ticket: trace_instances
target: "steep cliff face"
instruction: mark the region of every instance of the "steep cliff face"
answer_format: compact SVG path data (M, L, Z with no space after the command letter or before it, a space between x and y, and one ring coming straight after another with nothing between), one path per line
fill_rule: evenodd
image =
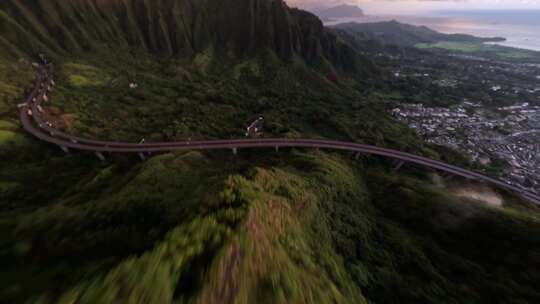
M324 28L320 20L310 13L290 8L281 0L68 0L3 0L0 4L0 45L13 54L34 54L40 52L56 55L94 50L105 47L131 47L140 48L152 53L165 56L191 56L211 47L233 57L243 56L264 49L273 50L281 59L289 59L298 54L310 63L321 63L328 60L339 68L354 66L353 50L334 34Z

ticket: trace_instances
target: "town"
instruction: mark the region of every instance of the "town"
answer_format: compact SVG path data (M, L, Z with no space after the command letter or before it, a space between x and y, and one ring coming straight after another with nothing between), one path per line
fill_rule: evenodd
M486 107L493 107L510 106L521 103L528 103L532 105L540 105L540 55L523 59L507 58L481 53L468 53L443 50L421 50L414 48L403 48L381 47L367 50L363 52L373 58L378 65L385 68L391 76L389 81L400 96L400 100L405 100L409 103L420 103L430 106L451 106L467 100L473 100L481 103Z
M429 143L450 147L467 155L475 163L487 168L496 164L503 163L499 178L510 184L540 194L540 107L526 103L494 108L488 108L479 103L465 101L460 104L449 107L428 107L421 104L403 104L391 111L393 116L413 129Z

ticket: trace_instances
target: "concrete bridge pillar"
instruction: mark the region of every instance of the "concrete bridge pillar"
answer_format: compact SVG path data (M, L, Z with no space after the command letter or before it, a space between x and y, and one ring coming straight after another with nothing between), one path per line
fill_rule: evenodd
M361 155L360 152L356 152L354 156L355 160L359 160Z
M238 149L237 148L233 148L232 150L234 155L237 155L238 153Z
M138 155L142 161L145 161L146 160L146 156L145 155L143 152L139 152Z
M279 146L275 146L275 152L279 152Z
M95 154L99 160L104 161L105 161L105 156L100 152L95 152Z
M67 153L71 152L68 150L70 149L64 146L59 146L63 152Z
M395 166L394 169L394 171L398 171L405 163L404 161L398 161Z

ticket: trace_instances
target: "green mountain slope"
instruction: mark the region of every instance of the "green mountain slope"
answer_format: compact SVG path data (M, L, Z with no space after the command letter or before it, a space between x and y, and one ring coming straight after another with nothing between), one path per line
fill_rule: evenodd
M467 160L446 150L423 143L412 131L391 119L386 111L400 99L377 80L381 73L337 31L322 28L320 21L307 12L289 9L279 1L210 0L200 1L73 0L23 1L7 0L0 2L0 130L0 160L0 185L0 302L13 303L487 303L538 303L540 225L539 210L510 194L457 179L442 179L432 171L406 166L397 173L390 162L379 158L299 149L265 150L240 150L238 157L227 151L166 153L142 162L135 156L111 154L104 163L87 153L68 154L25 135L19 126L16 108L33 76L31 64L37 52L47 52L55 61L57 86L44 110L57 127L82 136L133 141L183 140L187 138L232 138L244 136L246 122L259 115L265 115L265 136L334 138L392 147L468 166ZM503 202L495 205L458 195L464 186L496 194Z
M66 0L42 1L7 0L0 3L0 44L14 55L45 53L56 58L70 53L87 51L104 52L119 48L134 48L165 56L193 57L208 50L218 51L230 58L243 57L268 48L283 60L290 60L296 55L314 65L328 65L352 72L358 72L361 68L358 54L344 43L333 33L324 29L321 22L312 14L287 7L283 1L251 0L218 1L170 0L147 1L127 0L97 1Z

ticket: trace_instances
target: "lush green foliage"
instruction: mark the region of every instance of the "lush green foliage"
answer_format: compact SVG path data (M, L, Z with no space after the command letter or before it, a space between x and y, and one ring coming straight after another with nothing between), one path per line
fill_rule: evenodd
M416 45L417 48L426 49L438 48L453 51L457 51L467 53L485 54L492 57L497 57L500 59L515 60L524 59L538 59L539 56L537 52L493 45L484 44L477 42L466 42L444 41L443 42L431 43L420 43Z
M202 44L184 57L164 35L167 24L151 22L134 10L163 11L171 1L140 1L141 7L130 6L117 25L111 18L115 14L88 15L101 25L94 31L73 12L78 1L38 1L24 11L17 0L2 2L0 14L0 86L0 159L0 182L0 302L75 303L425 303L538 303L540 226L538 210L505 193L498 193L504 200L503 206L489 206L453 194L462 181L436 181L423 171L407 167L395 173L387 161L369 156L353 161L350 155L284 149L278 153L265 150L240 151L239 157L223 151L161 154L142 162L129 155L108 155L105 163L83 153L63 154L60 150L27 137L18 126L16 106L32 78L31 66L23 53L40 49L56 56L57 84L50 103L45 105L46 116L56 127L84 136L135 141L180 140L188 138L226 138L243 136L245 124L257 115L265 115L265 136L336 138L387 146L467 165L466 159L442 148L425 145L413 132L384 114L402 98L401 93L388 91L385 84L370 81L372 65L366 62L363 74L335 73L335 67L354 58L357 69L364 59L325 39L334 36L310 36L336 52L313 60L307 54L286 56L270 47L244 56L233 56L211 46L204 27L176 32L180 38L196 32ZM56 35L44 32L34 12L47 11L46 22ZM102 9L128 1L91 2ZM184 12L187 0L173 5L173 12ZM155 55L165 49L179 56L166 58ZM286 18L304 18L302 11L295 11ZM113 47L98 42L110 42L122 37ZM119 27L137 19L138 26ZM192 20L188 13L177 20ZM69 29L64 24L79 25Z
M384 162L370 157L353 164L343 156L315 153L246 151L232 161L232 155L190 153L158 155L141 164L126 156L112 156L105 164L85 155L63 155L30 139L25 146L4 148L2 156L13 161L1 163L2 214L0 218L2 259L1 298L13 302L31 298L42 302L155 302L249 302L289 303L334 302L338 303L389 302L488 302L490 293L502 299L537 300L534 273L520 265L537 265L538 217L524 215L532 210L509 198L506 209L491 209L449 194L451 190L432 184L426 176L413 170L408 177L395 177ZM57 64L59 85L46 111L69 131L89 136L127 139L172 140L188 137L217 137L240 136L246 120L262 113L266 116L268 136L325 136L392 146L460 163L461 158L435 147L424 147L412 133L385 116L387 96L372 89L362 95L346 82L330 84L302 65L269 65L267 57L250 59L228 74L206 75L193 66L178 63L114 58L85 57ZM23 136L16 128L15 112L4 114L2 129ZM77 75L88 80L82 85L68 81ZM129 89L130 81L139 84L137 89ZM313 87L309 81L317 81L322 85ZM16 100L9 101L13 111Z

